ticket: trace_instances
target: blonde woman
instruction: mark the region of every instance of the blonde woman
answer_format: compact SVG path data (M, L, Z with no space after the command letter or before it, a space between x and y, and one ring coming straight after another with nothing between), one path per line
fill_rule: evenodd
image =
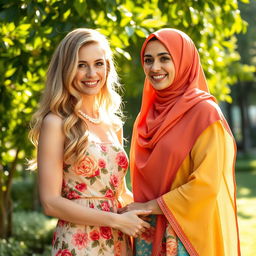
M118 79L113 63L111 51L108 42L104 36L95 30L89 29L76 29L67 34L57 48L50 63L45 90L38 110L33 117L30 138L38 150L37 165L39 172L39 188L41 203L46 214L59 219L54 235L53 242L52 254L57 256L64 255L131 255L129 235L136 237L150 226L138 216L149 213L149 211L136 210L122 214L117 213L118 208L133 200L126 187L125 176L128 165L128 160L122 145L122 123L120 117L120 108L121 98L114 89L119 86Z

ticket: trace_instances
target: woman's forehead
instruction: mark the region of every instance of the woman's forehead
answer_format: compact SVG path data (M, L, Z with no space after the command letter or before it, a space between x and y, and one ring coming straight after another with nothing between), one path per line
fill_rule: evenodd
M161 41L157 40L152 40L154 41L149 41L146 46L144 51L144 55L152 54L165 53L169 53L168 49L165 46Z

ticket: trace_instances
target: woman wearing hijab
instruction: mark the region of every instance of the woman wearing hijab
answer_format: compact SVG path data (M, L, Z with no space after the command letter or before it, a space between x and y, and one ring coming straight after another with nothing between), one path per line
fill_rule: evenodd
M209 92L196 47L190 38L183 32L173 29L162 29L148 36L143 45L141 53L141 60L146 77L144 87L141 110L135 122L130 155L132 184L135 202L125 207L122 211L128 211L136 209L149 209L153 213L148 217L152 227L138 236L135 242L135 255L152 256L164 255L217 256L235 256L240 255L236 207L234 167L236 152L235 142L229 127L215 99Z

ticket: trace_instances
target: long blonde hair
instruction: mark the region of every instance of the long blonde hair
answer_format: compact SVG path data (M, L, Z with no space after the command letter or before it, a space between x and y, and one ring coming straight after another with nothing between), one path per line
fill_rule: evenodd
M102 34L95 30L91 29L80 28L72 31L66 35L57 48L54 53L49 66L47 74L46 87L41 99L39 108L32 117L31 124L31 130L28 136L37 150L40 131L44 117L51 112L62 118L63 122L63 131L65 136L64 153L64 163L79 163L82 159L85 153L88 134L88 129L85 123L78 114L78 110L82 107L82 99L80 94L72 85L76 72L78 64L78 53L80 48L86 44L93 43L99 43L105 51L105 56L107 64L107 76L106 83L97 97L97 102L99 110L101 116L106 116L114 127L120 127L122 114L120 107L121 103L121 97L116 91L120 84L114 65L112 54L108 41ZM32 160L29 164L30 169L36 169L36 160Z

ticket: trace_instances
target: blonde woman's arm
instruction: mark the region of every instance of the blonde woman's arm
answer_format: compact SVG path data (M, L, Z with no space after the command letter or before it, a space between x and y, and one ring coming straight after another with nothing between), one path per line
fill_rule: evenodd
M148 211L134 211L129 214L119 214L101 211L79 205L61 196L61 192L63 175L63 161L64 135L62 129L62 122L61 118L53 114L48 114L45 118L42 125L39 142L38 153L39 186L40 198L45 214L51 216L73 223L86 225L105 226L109 226L120 230L126 234L136 236L135 233L145 228L149 227L149 224L141 220L138 215L148 214Z

